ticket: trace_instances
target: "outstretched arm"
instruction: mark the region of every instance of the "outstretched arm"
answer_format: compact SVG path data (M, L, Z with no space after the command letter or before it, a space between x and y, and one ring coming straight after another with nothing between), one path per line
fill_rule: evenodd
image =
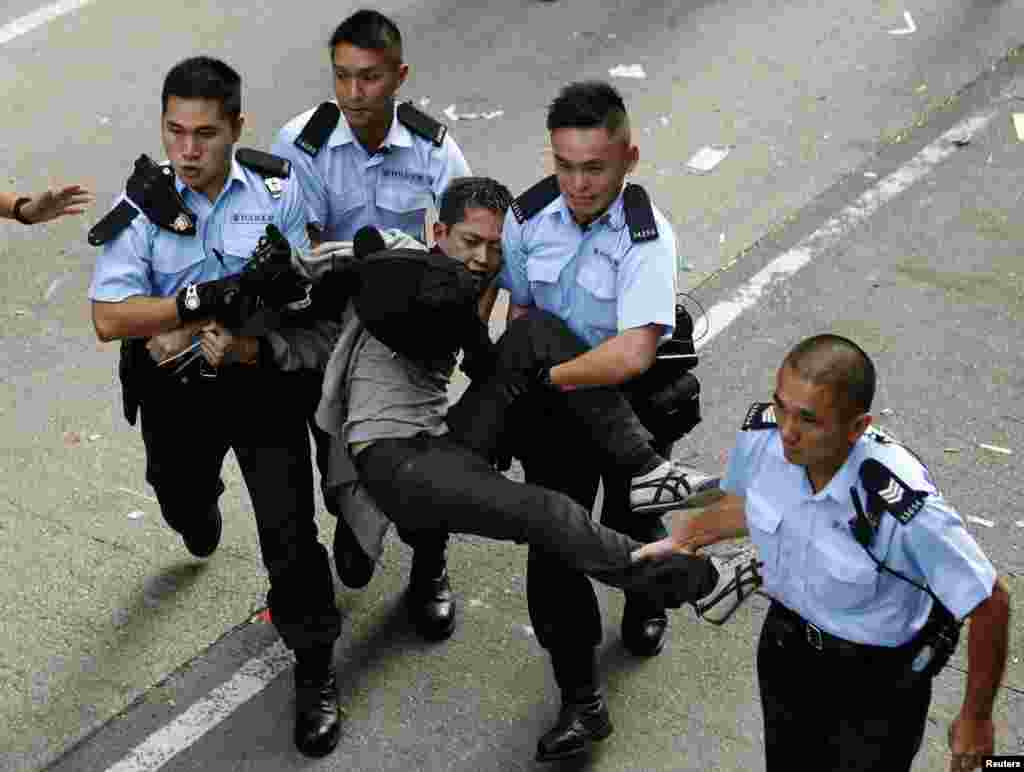
M21 206L19 214L22 220L30 224L42 223L62 216L82 213L93 200L93 193L81 185L73 185L62 188L57 188L32 196L19 196L14 193L0 192L0 216L15 219L14 207L20 198L28 198Z

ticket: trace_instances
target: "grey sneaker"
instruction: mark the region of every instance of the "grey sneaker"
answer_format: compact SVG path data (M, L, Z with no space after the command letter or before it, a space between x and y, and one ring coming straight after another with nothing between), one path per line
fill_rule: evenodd
M719 494L720 477L710 475L691 467L687 467L670 460L646 475L634 477L631 482L630 493L630 503L632 512L640 514L660 514L671 510L688 509L705 506Z

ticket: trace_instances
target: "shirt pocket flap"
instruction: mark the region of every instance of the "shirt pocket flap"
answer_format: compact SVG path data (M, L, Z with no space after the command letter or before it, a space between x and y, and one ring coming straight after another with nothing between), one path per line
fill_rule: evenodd
M755 491L749 489L745 504L745 511L748 523L759 530L769 533L776 533L783 517L776 507L771 506L765 498Z
M588 259L580 266L577 276L577 283L591 294L599 299L606 300L616 297L617 273L609 261L602 259Z
M526 266L528 279L532 282L539 282L547 284L554 284L558 282L561 272L566 262L553 259L540 259L536 257L528 257Z
M432 205L433 201L432 195L428 190L414 189L404 186L394 186L382 185L377 192L377 203L378 207L397 213L407 213L424 211Z
M235 229L229 233L225 233L223 238L225 254L247 260L255 250L261 237L265 234L265 225L247 227L243 229Z

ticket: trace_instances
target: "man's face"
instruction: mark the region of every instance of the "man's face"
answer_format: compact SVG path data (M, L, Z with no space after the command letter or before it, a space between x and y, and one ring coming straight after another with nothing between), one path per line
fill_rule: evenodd
M466 207L464 219L450 227L438 222L434 224L434 234L437 245L446 255L462 263L471 271L481 277L481 290L502 266L502 254L501 241L503 218L499 213L483 207Z
M845 461L852 446L867 427L870 420L865 414L849 416L842 402L837 399L832 386L817 385L805 380L790 366L785 365L779 370L773 402L785 457L791 463L807 467L810 473L825 472L829 478Z
M612 135L604 128L581 129L563 128L551 131L551 140L559 188L577 222L581 225L587 225L601 215L618 196L626 176L634 167L638 159L638 148L630 144L626 130Z
M211 99L187 99L170 95L162 121L162 136L165 150L178 177L189 187L213 200L220 192L229 173L233 146L239 138L243 123L242 115L235 121L224 114L221 102Z
M347 43L340 43L333 49L332 56L335 92L338 103L350 126L355 129L389 124L392 117L394 96L407 77L409 66L396 59L394 52L387 50L362 49Z

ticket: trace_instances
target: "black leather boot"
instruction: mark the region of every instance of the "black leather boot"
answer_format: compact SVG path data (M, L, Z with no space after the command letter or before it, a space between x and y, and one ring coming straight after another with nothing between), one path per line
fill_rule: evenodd
M330 754L338 744L340 736L340 714L335 670L331 661L332 649L298 656L295 671L296 703L296 717L294 739L297 749L306 756L319 758Z
M343 516L338 516L333 541L333 554L337 573L339 578L345 586L355 589L365 587L372 578L376 564L363 549Z
M598 690L587 695L577 695L568 699L563 693L563 701L558 720L552 729L543 735L538 742L536 760L540 762L548 762L567 758L588 752L593 742L605 739L614 731L603 695Z
M635 656L655 656L663 650L668 623L667 615L664 610L652 608L648 604L640 603L627 596L625 607L620 627L622 641L626 649Z
M185 546L193 556L200 558L206 558L212 555L219 545L222 533L222 518L218 503L214 502L207 511L190 522L182 531L182 535Z
M456 602L451 588L443 549L440 555L425 556L418 550L414 555L409 584L406 594L406 601L410 618L420 635L427 640L434 641L443 640L451 636L456 626Z

